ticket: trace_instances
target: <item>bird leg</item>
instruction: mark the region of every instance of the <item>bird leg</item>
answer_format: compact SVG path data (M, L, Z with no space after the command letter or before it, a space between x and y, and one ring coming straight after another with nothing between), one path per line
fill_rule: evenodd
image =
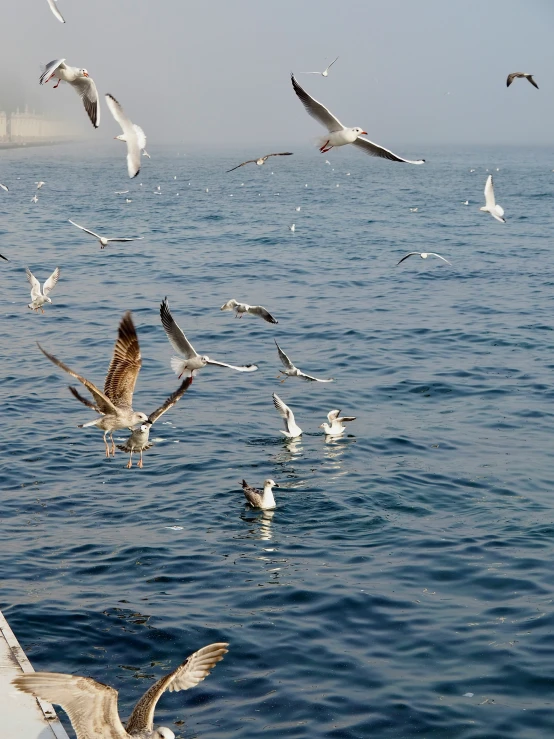
M45 312L43 308L41 307L42 314L45 314Z
M137 464L138 467L142 469L143 465L143 461L142 454L143 456L143 452L141 449L140 454L140 459L138 463Z
M126 466L129 470L132 466L132 455L133 451L131 449L129 460Z
M105 445L105 455L108 459L110 456L109 446L106 439L106 436L108 432L107 431L104 433L104 437L103 437Z
M56 88L60 85L61 81L61 77L59 80L58 78L58 81L56 85L54 85L53 89L58 89Z
M114 440L113 436L113 432L110 432L110 436L112 444L111 453L114 458L115 456L115 449L116 449Z
M320 152L323 153L324 153L330 149L325 148L328 146L329 142L329 140L327 140L320 148Z

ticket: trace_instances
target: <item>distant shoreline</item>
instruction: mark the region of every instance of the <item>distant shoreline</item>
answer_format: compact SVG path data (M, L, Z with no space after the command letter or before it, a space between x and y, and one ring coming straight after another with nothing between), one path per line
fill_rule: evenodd
M18 142L0 142L0 150L25 149L33 147L50 146L65 144L75 143L76 139L68 139L66 140L38 141Z

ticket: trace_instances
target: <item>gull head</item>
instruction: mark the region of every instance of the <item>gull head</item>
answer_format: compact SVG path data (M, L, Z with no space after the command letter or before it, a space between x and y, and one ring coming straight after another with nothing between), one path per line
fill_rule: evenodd
M267 487L272 487L270 488L276 487L280 487L280 485L273 480L271 479L266 479L264 482L264 488Z
M116 140L119 140L125 142L126 142L126 138L124 134L121 134L113 138Z
M145 432L149 430L149 429L152 424L148 423L142 423L139 428L141 432Z
M223 305L222 305L220 309L221 311L232 310L236 307L237 303L236 299L232 299L228 301Z
M256 164L259 166L262 166L264 164L265 160L264 158L258 158L260 159L256 160Z
M356 127L352 129L353 133L354 133L358 136L363 135L368 135L367 132L358 127Z
M141 424L149 423L149 421L148 416L141 412L134 412L133 417L133 422L130 426L135 426Z
M175 735L173 731L166 727L158 727L156 731L155 731L153 735L153 739L175 739Z
M52 303L52 301L48 296L44 296L45 300L50 303Z
M210 360L209 356L205 355L202 355L198 357L202 362L204 367L206 365Z
M79 72L80 76L88 78L89 76L89 74L87 70L85 69L80 69Z

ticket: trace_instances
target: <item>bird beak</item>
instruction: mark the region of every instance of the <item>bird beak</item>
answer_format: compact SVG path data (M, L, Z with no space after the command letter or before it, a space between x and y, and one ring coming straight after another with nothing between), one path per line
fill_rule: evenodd
M86 72L84 72L83 75L84 76L88 78L89 76L90 75Z
M319 428L323 428L324 426L324 424L320 424L319 427Z
M368 133L364 131L362 131L361 135L368 135Z
M280 488L281 486L277 483L275 483L274 487Z

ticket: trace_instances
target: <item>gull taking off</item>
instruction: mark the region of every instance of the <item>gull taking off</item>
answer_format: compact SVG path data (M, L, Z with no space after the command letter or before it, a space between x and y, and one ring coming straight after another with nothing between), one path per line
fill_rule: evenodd
M47 358L83 384L93 396L95 403L84 403L103 415L89 422L78 426L82 428L94 426L104 431L104 438L106 457L111 456L106 437L109 432L112 444L111 454L115 456L115 443L113 439L113 431L132 427L148 421L148 417L142 412L135 412L132 407L133 393L142 363L138 339L130 312L126 312L120 323L117 338L102 393L94 384L72 370L60 360L46 351L38 344L39 348ZM79 400L85 400L76 394Z
M243 366L235 366L210 359L207 355L199 355L186 337L182 330L174 320L170 311L167 298L165 298L160 307L160 315L163 327L171 344L176 351L185 358L172 356L171 363L171 367L180 378L186 372L190 372L191 378L195 375L196 371L208 365L220 366L243 372L250 372L258 369L257 365L251 364Z
M105 238L90 230L74 222L70 219L68 219L70 223L78 228L83 231L93 236L98 240L100 244L102 249L106 247L110 242L128 242L136 240L140 240L144 237L123 238L125 237L113 238Z
M235 316L240 318L246 313L261 317L265 321L276 325L278 322L263 306L253 306L243 303L238 303L235 299L231 299L220 308L221 311L235 311Z
M274 153L266 155L255 160L248 160L226 171L230 172L235 170L249 163L254 163L259 166L261 166L265 163L268 158L276 156L286 156L293 155L293 152L284 152L280 153Z
M503 219L504 212L503 208L495 202L495 197L494 192L492 175L489 175L486 181L484 193L485 197L485 206L480 208L481 211L488 212L497 220L503 223L507 222Z
M297 82L291 73L291 79L294 91L304 106L309 115L326 127L329 133L319 139L320 152L325 153L332 148L349 144L353 144L371 156L379 157L394 161L415 164L423 164L425 160L409 160L401 158L390 151L366 139L360 137L368 133L359 127L347 128L324 106L309 95Z
M329 71L331 67L337 61L339 57L337 56L334 60L334 61L330 63L326 69L321 72L315 72L301 73L304 74L319 75L324 77L328 77Z
M285 430L279 430L283 435L290 438L294 438L300 436L302 433L302 429L296 424L293 412L274 392L272 396L275 407L283 419L285 426Z
M344 425L345 422L351 422L357 419L354 417L339 417L341 411L336 409L329 412L327 416L329 423L322 423L319 428L323 428L326 435L331 436L338 436L343 434L346 429Z
M279 346L274 339L278 351L279 357L285 369L278 371L285 376L284 382L287 377L298 377L306 381L323 382L325 383L333 381L333 378L327 379L321 379L306 374L294 366L292 362L286 354Z
M58 20L62 23L66 23L62 15L57 6L57 4L56 0L47 0L50 8L53 14L56 18Z
M508 88L516 78L524 78L528 80L536 89L540 89L536 83L533 78L533 74L527 73L515 72L517 73L512 73L508 75L506 84Z
M123 131L122 140L126 142L127 146L127 165L129 177L132 178L136 177L140 171L141 161L141 150L138 133L135 126L126 115L118 101L111 94L106 94L105 96L108 107L112 115Z
M44 315L43 305L47 302L51 304L52 300L48 297L50 293L56 285L60 275L60 270L58 266L46 281L43 286L42 293L39 281L34 276L28 268L26 268L26 275L31 287L31 302L27 307L37 312L40 309Z
M273 487L280 487L276 482L271 479L266 479L264 482L263 492L248 485L244 479L242 481L242 486L244 494L249 505L254 508L258 508L266 510L274 509L276 505L272 490Z
M11 682L17 689L61 706L67 714L78 739L91 739L95 737L109 739L176 739L173 731L165 726L154 729L154 715L157 703L164 692L186 690L197 685L208 676L213 668L227 652L228 643L215 643L204 647L191 655L174 671L158 680L142 697L136 705L125 728L118 714L118 691L91 678L60 673L34 672L20 675Z
M86 111L94 127L98 128L100 121L100 110L98 94L96 86L89 74L87 70L69 66L65 64L65 59L58 59L52 61L47 64L43 73L40 78L40 85L45 84L55 76L58 80L57 84L53 87L56 89L62 80L69 83L77 93L83 102Z
M439 254L435 253L429 253L411 252L406 255L400 259L396 266L397 266L404 261L410 257L415 255L419 256L423 259L427 259L430 255L436 257L450 265L451 263Z

